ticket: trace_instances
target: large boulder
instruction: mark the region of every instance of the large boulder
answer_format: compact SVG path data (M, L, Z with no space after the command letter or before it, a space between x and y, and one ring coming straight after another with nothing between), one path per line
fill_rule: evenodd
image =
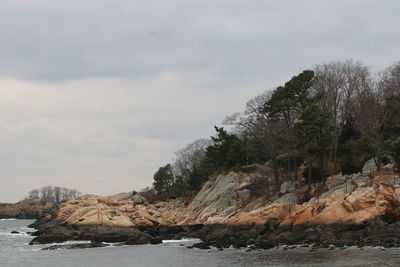
M70 225L102 225L119 227L142 226L151 226L176 224L186 220L192 222L193 218L192 214L186 211L186 207L185 202L179 199L170 200L165 202L154 204L141 204L146 202L141 196L136 194L132 195L128 195L125 193L107 197L103 197L89 194L73 199L65 200L60 204L60 208L57 214L57 220L63 221Z
M358 224L374 219L385 214L399 205L400 201L400 189L392 185L375 182L385 177L377 177L375 181L371 183L367 181L367 177L355 177L348 182L352 185L345 191L343 185L323 194L318 198L314 198L304 204L295 206L290 213L283 220L282 225L322 224L333 224L337 223Z
M364 165L362 169L362 173L365 174L370 174L368 173L377 171L377 168L374 158L371 158L371 159L367 161Z
M144 205L148 204L148 202L146 198L138 194L137 192L133 191L128 193L127 193L122 196L117 200L119 201L130 200L135 204L140 204Z
M250 224L263 225L271 221L280 221L287 216L290 212L296 205L299 199L297 194L291 193L283 196L265 205L260 205L259 207L246 211L240 212L230 219L226 220L226 223L231 224L243 225Z
M286 181L282 183L280 189L280 193L282 194L286 194L292 192L296 188L294 183L290 181Z
M269 177L261 175L232 172L227 174L218 176L213 180L208 180L190 204L189 209L197 214L196 221L200 223L222 223L227 219L237 214L238 211L243 210L252 200L257 188L256 184L263 180L265 181L269 181Z

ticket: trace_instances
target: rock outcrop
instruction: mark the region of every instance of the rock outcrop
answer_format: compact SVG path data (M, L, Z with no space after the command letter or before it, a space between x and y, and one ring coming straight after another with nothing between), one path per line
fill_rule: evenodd
M238 172L231 172L219 175L213 180L207 182L188 206L183 199L177 199L150 204L142 196L132 193L122 193L114 196L104 197L89 194L73 199L66 200L61 203L56 219L65 222L70 225L101 225L122 227L137 226L177 225L225 223L234 221L241 212L252 211L263 206L275 197L270 193L275 189L264 185L273 184L272 177L265 175L261 171L250 174ZM279 201L285 201L286 197Z
M173 200L166 203L160 203L148 205L144 204L139 204L136 200L131 198L120 200L116 200L112 197L102 197L94 195L85 195L78 198L67 200L60 204L60 208L57 217L58 220L63 221L71 225L100 225L124 227L132 226L155 225L170 225L175 224L187 213L181 200Z
M182 198L150 204L142 197L134 193L125 193L107 197L88 195L62 202L56 215L43 220L38 226L38 238L32 242L47 242L55 240L68 240L73 239L99 241L119 240L131 244L147 242L158 242L160 238L176 238L186 236L197 237L212 243L224 242L225 245L234 243L239 239L247 240L246 245L257 243L259 247L269 247L263 238L285 243L296 243L303 239L309 242L321 242L327 240L352 244L354 238L347 238L357 231L369 231L374 235L381 235L380 227L391 227L400 220L400 179L389 172L373 173L373 176L361 174L347 176L337 175L329 177L325 185L315 185L309 191L307 186L286 182L277 190L272 176L268 175L268 171L261 168L253 173L233 172L219 175L208 181L188 205ZM362 239L365 244L372 244L376 241L385 242L381 238L368 240Z
M10 218L29 219L36 219L43 211L48 212L51 210L56 210L57 208L55 203L47 202L34 199L23 200L18 202L14 204L0 204L0 219Z
M226 175L219 175L213 180L206 182L189 206L188 210L196 214L194 221L196 223L223 223L243 211L249 210L253 210L263 205L272 197L269 192L273 192L274 188L264 186L274 184L272 177L260 173L250 174L230 172ZM259 191L261 187L263 190Z

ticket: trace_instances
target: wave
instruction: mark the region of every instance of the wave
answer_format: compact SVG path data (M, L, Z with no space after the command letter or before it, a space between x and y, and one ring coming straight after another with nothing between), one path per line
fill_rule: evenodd
M189 242L199 242L202 240L193 238L192 239L184 238L186 239L174 240L163 240L162 242L163 244L170 243L174 243Z
M24 232L15 233L7 232L0 232L0 235L15 236L24 236L31 237L28 233Z
M18 219L15 218L9 218L5 219L0 219L0 221L14 221Z
M84 244L88 244L92 242L90 241L86 241L84 240L80 241L76 241L72 240L72 241L59 242L55 243L41 244L33 245L36 246L45 246L62 245L67 245Z

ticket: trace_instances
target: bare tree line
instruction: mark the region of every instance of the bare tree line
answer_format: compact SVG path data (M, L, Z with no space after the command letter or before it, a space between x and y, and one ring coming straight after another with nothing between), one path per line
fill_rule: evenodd
M78 190L55 186L44 186L39 189L35 189L31 190L28 194L27 199L39 199L43 201L54 202L60 202L65 199L75 198L80 196L81 194Z

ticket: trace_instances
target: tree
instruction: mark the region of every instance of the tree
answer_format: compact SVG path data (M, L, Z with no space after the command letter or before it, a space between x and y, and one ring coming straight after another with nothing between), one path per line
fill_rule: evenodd
M355 117L355 123L362 135L368 138L373 148L371 155L373 157L378 170L380 170L381 160L385 152L384 132L384 128L382 127L387 119L387 114L385 113L385 109L384 100L380 91L378 88L371 87L369 88L365 88L357 97L357 101L353 105Z
M329 122L329 114L321 109L318 105L314 104L306 107L300 116L294 127L297 140L297 148L305 155L309 158L309 169L311 170L313 158L319 158L319 166L321 174L321 178L322 180L324 175L323 170L323 160L324 155L330 148L332 133L332 128ZM311 182L311 178L309 175L308 181L309 185Z
M55 202L54 201L53 189L52 186L43 186L45 187L41 187L40 190L41 199L45 201L51 202Z
M289 128L291 128L295 119L296 119L296 114L300 112L305 109L308 105L314 102L313 98L311 97L310 90L314 76L314 72L311 70L306 70L297 76L295 76L283 86L280 86L274 90L270 98L264 105L264 112L268 114L271 118L284 120Z
M351 174L356 173L361 171L364 165L367 160L374 156L375 150L373 144L368 137L364 136L357 136L359 137L349 139L345 143L340 146L340 162L343 174Z
M315 102L316 98L311 91L314 76L314 72L311 70L305 70L297 76L295 76L283 86L277 88L273 91L269 100L265 102L262 111L267 114L269 118L275 121L283 120L286 123L285 140L287 155L289 174L289 179L291 179L291 159L294 140L293 129L293 125L296 119L307 106Z
M346 119L353 117L353 107L354 97L365 88L370 87L370 73L368 68L361 63L350 60L345 61L333 61L325 64L317 65L315 68L315 77L313 85L319 96L319 103L322 109L330 114L330 120L334 127L333 136L333 158L335 166L335 171L337 170L338 140L341 134L342 126L346 123Z
M385 70L381 75L381 78L378 85L380 90L378 91L383 92L385 120L383 125L383 129L386 139L396 139L400 134L400 61Z
M155 190L156 190L157 194L162 194L169 195L172 191L172 187L174 183L174 176L172 171L172 167L169 163L163 167L160 167L153 177L154 181L153 185Z
M224 124L234 126L234 131L244 138L250 141L253 148L252 150L255 157L255 161L259 163L263 163L271 158L273 171L277 186L280 186L279 181L279 173L277 163L277 158L282 141L282 137L284 134L285 128L282 121L272 119L263 111L264 105L271 97L271 91L267 91L249 100L246 104L245 111L241 113L237 112L229 116L224 120Z
M65 199L70 198L75 198L81 195L81 194L78 190L65 188L54 186L44 186L39 189L40 190L36 189L32 190L28 193L28 199L39 199L43 201L54 202L60 202Z
M69 198L75 198L81 195L81 194L78 190L74 189L69 189Z
M173 166L173 173L175 177L175 183L177 188L178 186L180 191L184 191L187 189L191 189L192 185L197 183L191 180L194 179L198 179L197 175L194 175L201 167L202 162L205 156L206 150L211 143L210 139L199 139L189 144L184 148L175 153L176 157Z
M392 156L394 160L396 169L399 170L400 170L400 139L399 139L392 143L392 149L391 147L392 152Z
M384 103L384 107L383 111L384 115L384 119L382 122L382 129L384 137L386 147L387 151L392 157L394 161L396 169L399 170L400 168L400 62L399 62L387 68L381 75L381 78L379 82L379 87L381 92L383 92Z
M57 186L56 185L53 189L54 195L54 199L56 203L61 202L62 199L61 194L61 188Z
M233 167L245 165L249 164L253 162L253 156L249 151L245 140L242 141L239 137L234 134L228 133L223 127L219 128L215 126L215 129L217 133L217 136L211 137L213 144L207 147L205 157L205 163L212 172L221 169L228 169Z
M39 190L37 189L33 189L35 190L31 190L28 194L28 197L26 198L31 199L39 199Z
M380 76L380 88L382 89L385 99L388 99L394 96L399 96L400 94L400 61L386 69Z

